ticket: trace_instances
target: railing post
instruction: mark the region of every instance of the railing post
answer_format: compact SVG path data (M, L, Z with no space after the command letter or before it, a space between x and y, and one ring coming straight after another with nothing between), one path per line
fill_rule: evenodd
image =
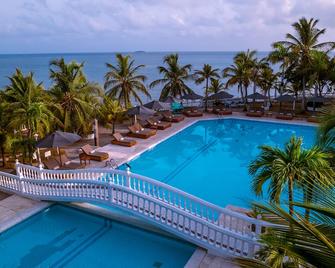
M19 177L19 178L23 178L23 173L22 175L21 169L19 165L20 164L18 159L16 159L16 163L15 168L16 166L16 172Z
M261 220L262 216L260 215L261 214L257 215L257 220L258 220L260 221L255 224L255 235L257 239L258 239L261 233L262 225L261 227L260 220Z
M126 169L127 176L126 179L126 183L125 181L126 185L125 186L129 188L130 188L130 173L131 175L130 169L128 166Z
M43 165L41 163L39 166L39 172L41 181L42 180L44 179L43 169Z

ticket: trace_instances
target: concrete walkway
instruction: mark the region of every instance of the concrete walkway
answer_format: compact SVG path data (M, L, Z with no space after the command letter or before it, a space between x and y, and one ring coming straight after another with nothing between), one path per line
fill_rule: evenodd
M12 195L0 201L0 233L10 228L20 222L24 220L41 211L51 205L50 203L46 202L42 202L25 198L16 195Z

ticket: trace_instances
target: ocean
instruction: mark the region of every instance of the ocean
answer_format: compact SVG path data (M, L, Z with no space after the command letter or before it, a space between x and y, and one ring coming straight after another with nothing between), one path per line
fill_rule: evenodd
M67 61L71 61L84 62L84 71L90 81L97 82L103 86L104 80L104 75L107 71L106 62L115 63L115 53L77 53L73 54L67 53L62 54L16 54L0 55L0 87L2 88L9 84L8 76L14 74L16 67L21 69L25 72L33 71L36 82L42 82L46 89L52 84L49 78L49 64L51 60L63 57ZM222 69L232 64L236 52L178 52L181 64L191 64L193 70L201 69L204 64L209 64L216 68ZM140 72L148 77L145 83L147 86L154 80L160 78L157 67L163 64L163 60L164 56L172 52L124 52L123 54L131 55L135 61L135 65L144 64L145 66ZM199 94L204 94L204 85L196 85L192 82L188 84L193 90ZM158 99L161 91L161 86L154 89L150 89L150 93L153 99ZM236 88L230 88L229 92L234 95L238 96ZM258 57L261 58L267 56L267 52L258 52ZM145 102L149 100L146 97L142 100Z

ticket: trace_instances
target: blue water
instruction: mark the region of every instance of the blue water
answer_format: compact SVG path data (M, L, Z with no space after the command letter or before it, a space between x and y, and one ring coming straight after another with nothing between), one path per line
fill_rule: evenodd
M193 253L195 249L192 245L148 232L123 224L70 208L57 205L21 223L0 235L0 267L93 267L172 267L183 267Z
M248 120L225 119L219 120L200 121L182 131L130 162L132 172L150 177L159 180L223 207L229 204L244 206L249 206L249 202L256 199L250 188L251 178L248 173L248 166L255 158L259 152L258 147L264 144L283 147L284 143L288 141L291 136L303 137L303 146L307 148L313 145L315 136L315 127L252 121Z
M43 82L46 87L49 87L51 83L49 79L49 62L53 59L64 57L66 61L74 60L78 62L85 62L84 71L88 78L93 81L103 84L105 74L107 70L105 63L110 62L115 63L115 53L84 53L80 54L39 54L17 55L0 55L0 88L8 84L8 76L14 73L15 68L21 68L24 72L33 71L37 81ZM222 69L232 64L236 52L179 52L180 58L182 64L192 64L193 70L202 68L203 64L210 64L215 68ZM142 73L148 76L147 85L154 80L160 78L159 74L157 70L157 66L162 65L163 57L170 52L139 52L137 53L124 53L131 55L135 60L135 64L144 64L145 66ZM203 85L195 85L192 81L189 86L200 94L204 94ZM161 88L159 87L150 91L153 98L158 99ZM258 57L264 57L268 54L265 52L259 52ZM238 95L235 88L231 88L231 93ZM149 100L144 98L144 101Z

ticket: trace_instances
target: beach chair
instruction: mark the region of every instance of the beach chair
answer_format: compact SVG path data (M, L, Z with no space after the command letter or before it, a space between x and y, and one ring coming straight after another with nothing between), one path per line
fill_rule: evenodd
M191 109L186 109L183 113L185 116L190 117L199 117L203 116L203 113L197 109L195 108Z
M52 170L57 170L61 168L60 164L55 158L51 157L52 158L47 159L44 161L43 162L44 167L47 169Z
M131 147L137 144L137 142L135 140L129 139L124 138L120 133L115 133L113 134L114 140L111 141L112 144L117 145L128 147Z
M246 111L246 116L251 117L262 117L264 115L263 111L259 110L251 110L247 112Z
M82 152L79 156L80 159L87 161L85 160L103 161L108 159L109 157L108 153L104 152L94 152L92 147L88 144L84 145L86 146L81 147Z
M132 137L144 139L146 139L150 137L155 135L156 134L156 130L144 129L140 124L136 123L134 125L130 126L128 126L129 134L128 132L127 136Z
M177 123L182 121L184 120L184 116L180 115L175 115L169 111L165 111L160 114L163 116L162 121L169 122Z
M85 168L85 165L81 163L77 163L73 162L69 159L68 158L64 153L62 156L61 154L61 164L62 164L60 168L58 169L65 170L70 170L81 169Z
M225 107L220 107L222 108L215 108L213 109L213 113L219 115L230 115L232 114L232 110L224 108Z
M146 119L147 124L149 128L154 129L163 130L167 128L171 127L171 123L167 122L162 122L158 120L157 120L154 118L150 118Z
M276 117L276 119L285 120L291 120L293 119L293 115L292 113L288 113L280 112Z

